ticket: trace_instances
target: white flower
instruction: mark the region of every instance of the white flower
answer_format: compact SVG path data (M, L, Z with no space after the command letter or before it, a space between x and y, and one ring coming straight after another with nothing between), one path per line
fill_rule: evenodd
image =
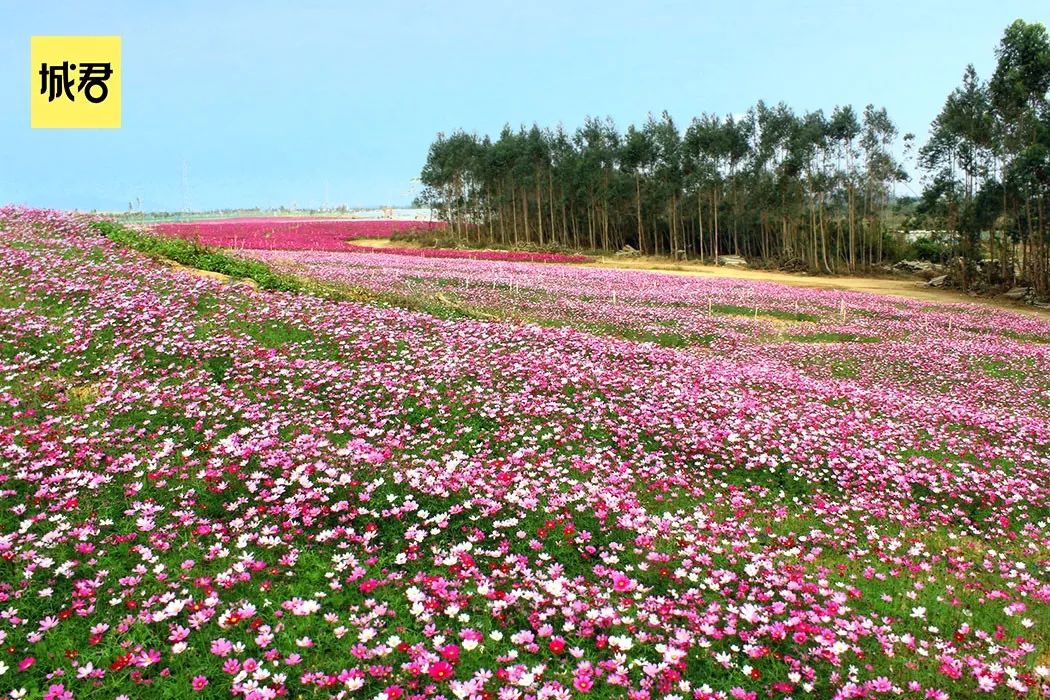
M752 604L748 603L740 607L740 617L751 624L755 624L758 620L759 609Z

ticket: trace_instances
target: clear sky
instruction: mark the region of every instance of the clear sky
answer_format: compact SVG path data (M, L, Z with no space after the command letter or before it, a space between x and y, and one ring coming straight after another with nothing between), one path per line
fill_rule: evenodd
M578 126L586 115L611 116L621 128L667 108L682 128L699 112L740 113L759 99L786 102L797 110L875 103L886 107L902 132L913 131L923 142L929 124L970 61L984 78L994 66L994 50L1005 26L1016 18L1050 23L1049 0L835 0L635 2L458 1L380 2L55 2L0 0L0 201L79 209L126 209L136 199L144 210L235 207L408 204L429 144L438 131L465 130L495 134L504 123ZM30 130L29 125L29 37L50 34L120 34L123 38L123 127L118 130Z

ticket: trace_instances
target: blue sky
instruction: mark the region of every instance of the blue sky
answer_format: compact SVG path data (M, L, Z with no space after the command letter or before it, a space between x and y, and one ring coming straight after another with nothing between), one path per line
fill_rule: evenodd
M504 123L578 126L586 115L611 116L621 127L667 109L682 127L700 112L739 113L760 99L786 102L797 110L872 103L885 106L903 132L912 131L923 141L929 124L970 61L987 77L1002 30L1015 19L1050 22L1047 0L985 1L964 0L737 2L422 2L28 2L0 1L0 202L83 209L125 209L135 200L146 210L191 208L401 204L409 202L428 146L437 132L458 129L495 134ZM29 37L36 34L120 34L123 38L123 127L118 130L31 130L28 117Z

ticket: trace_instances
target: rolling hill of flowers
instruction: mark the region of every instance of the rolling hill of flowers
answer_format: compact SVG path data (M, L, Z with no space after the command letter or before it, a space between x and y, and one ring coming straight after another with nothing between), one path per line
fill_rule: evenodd
M273 267L373 295L377 302L336 301L302 293L259 290L177 269L111 242L82 217L47 211L0 208L0 688L28 697L451 698L546 700L574 697L667 699L1036 697L1050 666L1050 322L987 308L646 273L319 250L252 252ZM394 296L438 314L389 305Z

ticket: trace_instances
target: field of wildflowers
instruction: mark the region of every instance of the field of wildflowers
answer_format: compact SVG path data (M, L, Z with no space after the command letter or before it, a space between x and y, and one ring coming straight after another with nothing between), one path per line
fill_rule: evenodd
M386 255L519 262L573 263L590 261L588 256L549 252L494 250L450 249L422 247L374 246L348 243L352 240L386 239L399 232L440 228L444 223L420 221L284 218L260 218L251 217L159 224L152 227L157 233L192 240L203 245L240 250L297 250L373 252Z
M453 249L447 248L372 246L358 244L352 247L352 252L367 252L388 255L400 255L418 257L518 262L551 263L577 263L588 262L593 259L584 255L534 251Z
M243 697L547 699L577 697L665 699L1038 697L1050 663L1050 322L994 309L636 272L321 250L250 252L277 269L375 293L447 305L444 317L384 304L327 300L306 294L260 290L195 276L120 247L71 214L7 208L0 212L0 682L14 696L57 698Z
M430 229L444 226L439 222L400 220L358 220L342 218L245 217L198 221L163 223L152 226L157 233L188 239L210 246L239 249L309 250L334 251L348 249L347 240L389 238L393 233L411 229Z

